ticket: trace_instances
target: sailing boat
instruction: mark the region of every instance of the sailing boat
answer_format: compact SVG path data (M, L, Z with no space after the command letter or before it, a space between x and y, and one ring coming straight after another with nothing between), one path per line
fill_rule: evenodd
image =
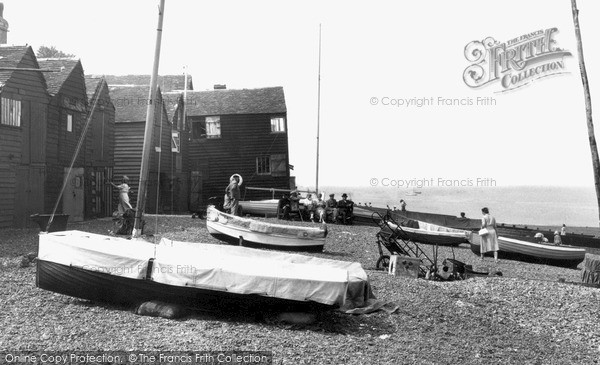
M337 261L313 257L232 246L196 243L187 243L165 240L157 244L137 238L132 240L74 230L51 233L42 231L39 236L36 284L39 288L85 299L122 304L133 305L152 300L158 300L194 308L210 306L223 307L223 303L258 303L261 310L266 305L290 304L295 305L313 305L346 310L373 305L373 297L367 275L359 263ZM145 197L145 182L148 172L147 165L149 160L146 149L151 149L152 133L151 112L149 108L146 124L146 132L150 126L150 134L146 133L141 171L147 173L141 175L136 221L141 219ZM155 91L165 0L160 1L155 60L152 78L151 95Z

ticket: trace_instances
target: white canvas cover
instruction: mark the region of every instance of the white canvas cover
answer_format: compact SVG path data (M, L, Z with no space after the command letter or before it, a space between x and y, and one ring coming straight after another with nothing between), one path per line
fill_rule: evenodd
M145 277L147 269L148 259L154 256L154 245L140 241L129 240L117 237L100 235L81 231L74 230L49 233L39 233L39 248L38 259L41 260L108 274L135 279L140 279Z
M142 279L146 276L149 259L154 258L150 277L153 281L169 285L191 287L240 294L252 294L299 301L312 301L329 305L335 305L348 310L373 305L373 298L366 273L359 263L355 263L324 259L308 256L234 246L183 242L164 240L158 245L140 240L130 240L78 231L65 231L40 234L39 259L134 279Z

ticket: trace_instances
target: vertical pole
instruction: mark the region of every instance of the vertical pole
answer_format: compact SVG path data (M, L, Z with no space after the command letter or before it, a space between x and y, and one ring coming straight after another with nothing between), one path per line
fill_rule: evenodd
M160 56L161 42L165 0L160 0L159 11L153 67L150 83L150 88L147 103L147 107L144 138L141 164L136 211L134 226L132 233L133 238L141 236L141 226L143 213L146 205L147 185L147 181L149 173L150 160L153 140L152 138L154 123L154 113L156 98L157 80Z
M320 96L321 74L321 24L319 24L319 45L318 76L318 99L317 122L317 135L316 140L317 138L316 161L316 183L315 187L316 193L318 196L319 188L319 148L320 140L319 142L320 124Z
M579 11L576 4L576 0L571 0L573 18L576 36L579 62L580 69L584 92L584 96L586 111L586 120L588 132L588 137L591 151L596 194L598 206L600 210L600 160L596 141L592 116L592 105L588 79L583 53L583 49L580 29L578 17ZM599 218L599 227L600 225L600 215Z

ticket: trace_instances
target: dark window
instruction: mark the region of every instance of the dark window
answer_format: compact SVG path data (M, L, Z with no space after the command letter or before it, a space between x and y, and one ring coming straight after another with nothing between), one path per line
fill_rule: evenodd
M266 175L271 173L271 165L270 156L260 156L262 157L257 157L256 162L256 173L260 175Z

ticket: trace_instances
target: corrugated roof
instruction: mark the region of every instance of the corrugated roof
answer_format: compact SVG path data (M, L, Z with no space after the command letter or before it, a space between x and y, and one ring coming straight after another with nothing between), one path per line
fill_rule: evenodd
M30 47L28 46L2 46L0 49L0 67L8 68L17 67L27 52ZM12 75L13 71L5 70L0 70L0 88L5 84Z
M252 114L283 113L287 112L283 87L267 87L269 88L217 90L188 92L187 96L186 115L191 116L227 115L230 114Z
M145 121L146 117L149 89L149 85L141 86L109 86L109 92L113 103L115 107L115 118L116 122L136 122ZM160 87L157 94L157 99L160 100Z
M44 72L44 76L46 80L48 92L52 95L56 95L64 83L78 64L80 64L79 60L71 58L39 58L38 61L40 68L50 69L56 72Z
M150 75L126 75L122 76L110 75L105 75L107 82L110 86L117 85L132 85L136 86L149 85L151 77ZM185 75L181 74L182 75L166 75L158 76L158 81L157 85L165 92L176 91L183 91L185 88ZM186 90L193 90L192 76L188 74L187 81L188 86Z

